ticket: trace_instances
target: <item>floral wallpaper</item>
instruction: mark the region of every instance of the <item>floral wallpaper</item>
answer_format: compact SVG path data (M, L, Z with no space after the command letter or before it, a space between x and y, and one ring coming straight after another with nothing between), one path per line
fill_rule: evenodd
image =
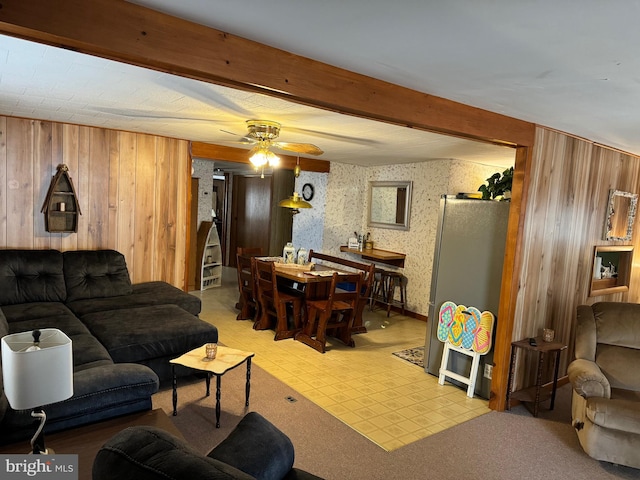
M327 182L329 174L325 173L307 172L303 171L295 182L295 190L302 195L302 189L304 185L308 183L312 185L314 190L313 198L308 202L312 204L312 209L301 209L299 213L294 216L293 221L293 230L292 241L296 250L303 246L307 251L312 249L316 251L322 251L325 221L324 216L326 210Z
M370 167L333 163L329 174L302 173L296 184L298 191L311 177L317 194L311 202L314 206L311 217L304 209L294 220L294 244L316 249L334 255L358 260L351 254L339 252L339 246L345 245L354 232L362 234L370 233L375 248L399 252L406 254L405 266L402 272L407 278L407 309L425 316L428 314L428 304L440 198L442 194L475 193L491 174L504 169L452 159L444 159L417 163ZM367 227L368 181L413 181L409 230L405 231ZM381 263L384 268L394 268Z

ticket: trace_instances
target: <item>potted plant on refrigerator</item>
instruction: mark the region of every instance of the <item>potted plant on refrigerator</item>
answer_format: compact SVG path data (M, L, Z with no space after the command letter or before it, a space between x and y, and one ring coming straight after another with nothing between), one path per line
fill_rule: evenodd
M482 193L482 199L487 200L493 199L494 200L510 200L511 196L511 192L513 175L513 167L508 168L501 173L497 172L486 180L487 183L480 186L478 191Z

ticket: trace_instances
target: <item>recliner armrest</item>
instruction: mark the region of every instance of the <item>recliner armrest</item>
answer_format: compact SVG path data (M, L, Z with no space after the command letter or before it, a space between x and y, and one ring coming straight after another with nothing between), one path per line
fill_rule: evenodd
M585 398L596 397L611 398L611 387L609 382L596 363L585 359L575 359L568 367L568 374L570 382L574 390L580 395Z

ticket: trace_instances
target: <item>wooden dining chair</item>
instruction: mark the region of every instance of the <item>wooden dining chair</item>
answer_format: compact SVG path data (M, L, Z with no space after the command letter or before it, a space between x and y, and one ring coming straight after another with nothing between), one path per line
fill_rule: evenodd
M307 300L306 305L307 317L303 330L295 336L295 339L308 345L320 352L325 354L327 331L330 331L348 346L354 347L355 343L351 337L353 325L357 312L363 278L363 273L343 275L334 272L330 286L328 298L319 300ZM348 290L338 288L338 284L348 287Z
M353 269L361 271L364 275L361 287L361 293L352 330L352 334L362 333L366 333L367 330L363 323L362 317L365 306L372 296L372 291L375 278L374 272L376 268L375 264L371 263L359 262L318 252L311 249L309 253L309 261L316 260L321 260L335 264L349 267Z
M247 256L262 256L264 251L262 247L237 247L237 254Z
M277 279L274 262L270 262L254 259L257 285L257 296L260 306L260 314L254 325L255 330L264 330L272 328L276 331L274 341L293 337L302 329L302 310L304 301L302 293L297 293L291 290L286 292L279 289Z
M255 258L238 254L236 255L238 283L240 296L238 304L240 311L236 318L237 320L256 319L259 314L259 304L257 301L257 294L255 268Z

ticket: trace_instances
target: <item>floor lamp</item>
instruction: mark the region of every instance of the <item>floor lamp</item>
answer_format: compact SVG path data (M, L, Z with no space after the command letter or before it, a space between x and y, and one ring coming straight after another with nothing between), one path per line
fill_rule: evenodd
M1 340L2 352L2 366L4 389L9 405L16 410L26 410L33 409L31 416L40 419L40 423L31 441L33 454L45 454L54 452L45 448L43 430L46 418L43 406L68 399L73 395L73 373L72 340L59 329L43 329L3 336Z

